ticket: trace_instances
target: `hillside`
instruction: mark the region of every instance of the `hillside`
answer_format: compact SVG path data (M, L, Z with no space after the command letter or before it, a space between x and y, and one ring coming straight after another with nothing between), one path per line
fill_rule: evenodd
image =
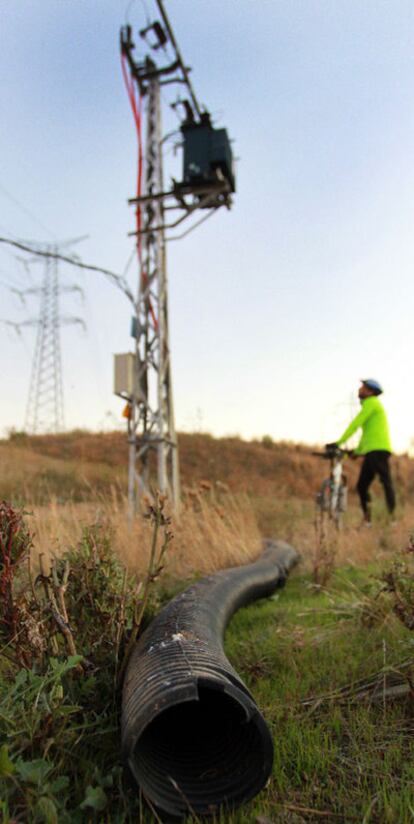
M52 494L62 499L87 500L92 494L118 489L124 491L127 474L127 447L125 435L121 432L97 433L74 431L58 435L28 436L16 432L7 440L0 441L0 458L2 469L0 481L0 497L28 498L42 502ZM232 492L244 492L260 498L312 500L327 469L326 465L311 454L312 447L284 442L260 441L245 441L236 437L214 438L210 435L181 433L179 438L181 479L184 488L192 487L201 480L226 483ZM414 461L406 456L396 456L393 460L394 474L400 501L410 500L414 493ZM354 486L358 471L358 462L348 461L346 467L351 491Z

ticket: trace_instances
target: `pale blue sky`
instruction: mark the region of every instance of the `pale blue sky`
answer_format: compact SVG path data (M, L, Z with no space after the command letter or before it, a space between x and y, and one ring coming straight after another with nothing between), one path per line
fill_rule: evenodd
M374 376L384 384L395 447L405 451L414 435L412 370L414 282L413 278L414 160L414 6L405 0L166 0L166 5L199 98L212 111L216 124L229 130L238 159L237 192L232 212L219 211L207 224L168 249L174 394L178 429L202 428L217 434L230 433L319 442L337 437L350 416L349 400L361 377ZM130 21L137 29L146 23L141 0L14 0L1 8L0 232L35 240L51 240L42 225L58 239L90 234L78 249L84 260L122 271L132 248L133 214L126 201L134 192L136 150L134 128L120 72L117 38L128 7ZM65 314L84 313L89 325L87 337L70 328L62 330L67 424L99 428L110 409L120 420L121 402L112 396L112 353L130 349L128 303L101 277L79 273L75 277L87 290L84 308L67 296ZM29 329L21 340L0 327L3 383L0 428L23 425L34 337ZM0 279L22 283L26 272L10 253L0 247ZM19 318L26 316L17 298L2 287L0 317ZM37 222L8 198L6 191L27 207ZM33 280L41 278L41 265L31 266ZM73 280L74 273L62 266L62 279ZM36 300L31 297L26 314L36 313ZM165 94L166 127L171 122ZM145 0L150 14L156 4Z

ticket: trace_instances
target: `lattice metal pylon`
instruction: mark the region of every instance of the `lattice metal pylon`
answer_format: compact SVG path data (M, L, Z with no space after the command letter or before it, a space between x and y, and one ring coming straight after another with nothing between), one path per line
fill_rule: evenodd
M148 55L142 60L135 60L131 25L121 28L121 56L124 79L138 134L138 175L137 196L128 200L137 206L137 225L136 232L140 274L139 294L136 302L133 332L135 339L135 376L132 380L130 355L117 355L115 393L128 400L129 470L128 498L131 516L135 513L138 496L144 492L150 492L150 469L155 477L151 455L156 453L157 487L169 496L176 508L179 502L179 482L178 449L174 423L168 320L168 302L165 246L167 241L178 240L223 206L230 208L235 187L231 144L225 129L216 129L207 110L199 105L189 75L189 68L184 62L162 0L156 0L161 19L150 22L139 32L151 50L163 55L157 63ZM177 83L181 91L172 108L184 113L180 128L183 148L183 176L181 181L172 179L169 188L164 190L162 167L164 143L175 133L161 134L160 87ZM142 152L141 141L142 103L146 108L147 133L145 157L145 192L141 193ZM176 228L200 210L205 210L204 215L182 234L174 234ZM135 83L139 91L138 100L135 93Z
M143 218L143 239L141 253L140 279L135 321L136 361L136 391L131 401L129 425L129 498L131 514L135 511L138 496L150 490L150 455L155 452L157 469L157 486L178 507L180 492L177 440L174 421L168 317L168 298L165 242L163 226L163 204L160 195L163 190L161 115L159 78L154 76L149 83L146 97L147 115L145 186L147 198Z
M25 430L33 433L52 432L58 432L64 430L64 412L60 333L59 297L60 292L57 260L52 257L46 258L43 282L40 291L40 311L37 323L37 334L25 420ZM49 251L57 254L57 248L50 246Z

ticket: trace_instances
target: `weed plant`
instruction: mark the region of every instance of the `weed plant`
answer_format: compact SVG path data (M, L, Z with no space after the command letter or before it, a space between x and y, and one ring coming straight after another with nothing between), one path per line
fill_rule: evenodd
M394 560L387 570L383 573L383 580L384 584L383 591L389 594L392 604L394 612L405 626L410 630L414 630L414 535L411 535L407 546Z
M161 574L165 552L172 538L162 499L149 509L153 538L151 561L145 578L139 582L128 575L111 547L112 535L98 523L84 529L81 542L34 578L29 562L32 541L23 515L4 502L0 506L0 701L0 820L6 824L21 822L42 822L60 824L95 821L122 822L137 820L140 815L140 801L135 789L126 785L120 760L119 703L119 686L131 646L149 616L158 606L154 583Z

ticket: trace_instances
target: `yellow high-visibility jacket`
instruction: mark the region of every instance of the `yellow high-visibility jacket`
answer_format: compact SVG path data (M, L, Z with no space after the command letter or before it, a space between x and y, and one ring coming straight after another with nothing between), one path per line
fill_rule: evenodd
M392 452L388 423L386 414L383 405L377 396L369 396L362 401L362 406L361 410L351 423L337 442L339 446L344 443L360 428L362 428L362 435L359 444L355 451L356 454L364 455L369 452L378 450Z

